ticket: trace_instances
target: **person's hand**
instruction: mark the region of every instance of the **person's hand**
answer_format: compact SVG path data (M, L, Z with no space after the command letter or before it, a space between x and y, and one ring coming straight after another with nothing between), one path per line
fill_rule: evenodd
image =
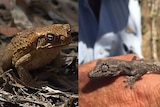
M97 60L96 60L80 65L79 66L79 107L160 107L160 74L145 74L141 79L136 81L132 89L123 87L126 85L123 81L125 80L125 76L121 76L109 78L91 79L88 78L87 75L90 70L95 66ZM112 57L118 59L123 60L130 60L136 55L132 54L128 55L124 55L115 57ZM107 58L102 58L105 59Z

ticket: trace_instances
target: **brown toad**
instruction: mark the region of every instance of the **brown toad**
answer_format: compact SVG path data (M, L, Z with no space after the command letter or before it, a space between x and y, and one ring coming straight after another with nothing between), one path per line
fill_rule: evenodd
M2 67L4 71L12 67L15 67L21 80L25 85L33 87L38 87L38 85L33 79L29 72L31 70L33 70L43 66L49 63L56 58L59 54L62 48L66 47L71 41L70 29L70 25L68 24L56 24L52 25L48 25L50 26L32 28L18 33L17 34L6 47L4 54L2 58Z

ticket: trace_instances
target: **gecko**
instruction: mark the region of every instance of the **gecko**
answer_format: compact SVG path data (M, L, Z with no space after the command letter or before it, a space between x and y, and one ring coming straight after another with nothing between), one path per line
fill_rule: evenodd
M136 60L136 56L134 56L131 61L127 61L115 59L111 58L106 60L98 60L95 67L88 73L88 77L91 78L96 78L109 77L113 77L121 75L125 75L126 77L127 78L123 81L127 84L126 85L125 87L129 87L132 88L135 82L139 79L145 74L150 73L160 73L160 63L159 63L152 61L147 61L142 59L140 60Z

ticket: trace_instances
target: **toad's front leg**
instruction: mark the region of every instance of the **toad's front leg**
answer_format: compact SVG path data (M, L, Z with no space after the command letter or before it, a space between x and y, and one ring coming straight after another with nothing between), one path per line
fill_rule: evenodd
M15 66L21 81L23 82L25 86L32 87L34 87L39 88L40 86L41 85L35 82L37 81L34 81L34 80L30 74L28 68L29 70L28 66L25 66L29 63L31 56L30 54L27 54L25 55L18 60L16 61Z

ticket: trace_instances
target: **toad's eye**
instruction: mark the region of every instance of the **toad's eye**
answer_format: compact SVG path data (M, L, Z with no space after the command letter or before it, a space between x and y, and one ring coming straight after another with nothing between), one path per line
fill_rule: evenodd
M48 41L52 41L56 39L56 36L52 34L47 34L47 37Z

